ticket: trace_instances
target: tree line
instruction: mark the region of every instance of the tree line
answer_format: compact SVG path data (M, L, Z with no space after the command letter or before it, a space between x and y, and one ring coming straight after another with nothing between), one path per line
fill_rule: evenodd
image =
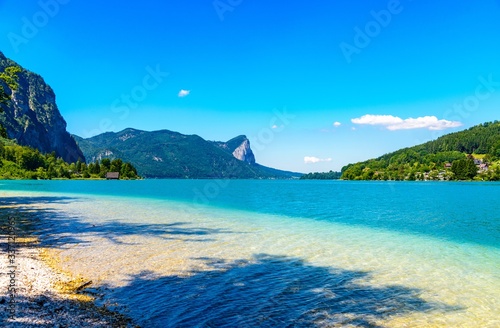
M500 181L500 122L495 121L478 125L467 130L446 135L421 145L403 149L363 162L350 164L342 168L342 179L355 180L469 180L476 179L494 181ZM474 157L485 165L481 170L474 161Z
M108 172L120 172L120 179L139 179L136 168L130 163L117 159L112 160L108 159L96 160L95 162L87 164L79 160L75 163L67 163L61 158L56 156L55 152L47 154L42 154L37 150L30 147L17 145L14 141L1 138L0 141L0 179L96 179L105 178Z
M340 179L341 175L341 172L338 172L330 170L329 172L317 172L305 174L300 177L301 180L333 180Z

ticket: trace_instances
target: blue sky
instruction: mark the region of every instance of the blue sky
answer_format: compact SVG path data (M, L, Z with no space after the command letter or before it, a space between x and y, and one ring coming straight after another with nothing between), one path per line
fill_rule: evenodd
M242 133L249 137L258 162L272 167L303 172L337 170L349 163L379 156L388 152L427 141L447 133L499 118L500 94L500 0L468 1L393 0L387 1L314 1L277 4L265 0L107 1L50 0L32 1L4 0L0 2L0 51L23 66L42 75L56 92L59 109L66 120L69 132L85 137L112 130L117 131L130 127L146 130L168 129L187 134L197 134L208 140L227 140Z

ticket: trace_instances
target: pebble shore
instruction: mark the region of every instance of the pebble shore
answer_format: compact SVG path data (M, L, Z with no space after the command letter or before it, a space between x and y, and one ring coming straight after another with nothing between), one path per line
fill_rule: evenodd
M0 327L70 327L74 328L83 327L137 327L127 318L119 314L95 305L92 297L83 293L83 287L87 282L81 277L72 277L56 269L44 248L39 248L36 238L19 238L14 242L3 232L0 237Z

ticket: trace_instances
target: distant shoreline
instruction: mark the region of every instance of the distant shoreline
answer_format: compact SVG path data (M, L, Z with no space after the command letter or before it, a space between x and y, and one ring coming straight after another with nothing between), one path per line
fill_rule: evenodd
M206 181L215 181L219 180L230 181L301 181L323 181L362 182L370 181L373 182L385 182L389 183L400 182L450 182L454 183L459 182L475 182L479 183L484 182L500 182L500 181L490 180L480 180L476 179L468 180L383 180L359 179L355 180L347 179L276 179L238 178L151 178L131 179L109 180L101 178L83 179L74 179L56 178L54 179L0 179L0 182L19 181L93 181L134 181L157 180L174 180L178 181L182 180L189 181L195 181L199 180Z

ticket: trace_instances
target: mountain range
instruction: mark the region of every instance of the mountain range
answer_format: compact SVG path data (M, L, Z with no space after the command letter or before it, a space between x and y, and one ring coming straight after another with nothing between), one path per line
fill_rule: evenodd
M108 132L86 139L67 133L66 123L57 106L55 93L40 75L23 68L15 62L7 58L0 51L0 133L19 144L36 149L43 154L52 154L70 164L80 160L89 163L106 158L123 160L135 166L139 174L147 178L298 178L303 174L278 170L257 164L248 139L243 134L225 142L208 141L196 135L187 135L167 130L154 131L150 132L129 128L119 132ZM470 161L481 163L480 179L500 180L500 123L496 121L478 125L467 130L446 135L428 143L404 149L370 160L345 166L342 170L342 179L383 180L455 179L460 176L461 167L466 167ZM305 178L338 178L338 172L308 174ZM16 71L15 79L9 75Z
M299 177L303 174L277 170L257 164L248 139L244 136L238 136L226 142L212 142L195 135L184 135L176 132L165 130L149 132L130 128L117 133L109 132L86 139L70 135L66 129L66 123L57 106L55 93L41 76L22 67L0 52L0 73L11 67L19 67L15 88L0 78L0 89L2 90L0 124L6 131L6 136L21 145L36 149L43 154L53 153L70 164L79 160L89 163L106 158L119 158L136 166L141 175L148 178L286 178Z
M196 135L187 135L167 130L162 130L150 132L129 128L119 132L108 132L86 139L73 135L88 162L92 162L98 160L120 158L133 164L138 170L139 175L148 178L288 178L299 177L303 174L277 170L257 164L248 139L243 134L225 142L208 141Z

